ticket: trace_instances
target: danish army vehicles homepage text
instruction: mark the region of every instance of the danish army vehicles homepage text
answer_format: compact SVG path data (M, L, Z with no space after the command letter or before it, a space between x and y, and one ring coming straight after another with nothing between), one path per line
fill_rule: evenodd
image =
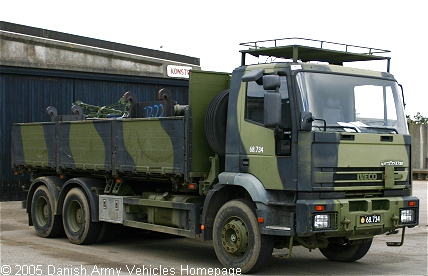
M191 71L188 106L174 103L172 94L166 90L159 91L159 101L142 103L129 91L121 101L123 108L118 115L92 114L89 106L82 104L72 107L72 115L57 115L54 108L47 108L52 122L14 124L13 128L12 165L17 174L30 171L33 182L25 184L28 191L27 210L30 223L40 237L54 237L64 232L72 244L86 244L110 240L116 231L126 231L125 226L212 241L219 261L224 267L246 273L258 271L270 260L274 248L288 248L291 255L292 246L303 246L309 249L319 249L325 257L333 261L351 262L362 258L368 251L375 235L401 233L401 241L389 242L391 246L403 244L405 228L418 225L419 199L411 195L411 138L408 134L401 88L389 72L380 72L344 67L343 62L386 59L383 50L340 44L345 50L332 50L324 47L327 42L307 40L317 46L287 45L285 39L242 44L249 48L242 51L242 65L231 74L199 71ZM248 55L276 60L265 64L244 65Z

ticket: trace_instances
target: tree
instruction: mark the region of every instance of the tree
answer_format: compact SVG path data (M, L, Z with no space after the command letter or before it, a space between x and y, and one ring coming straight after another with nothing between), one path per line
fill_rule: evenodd
M420 112L416 112L418 113L411 119L409 115L406 115L406 116L408 123L409 124L413 124L417 125L428 124L428 118L421 115Z

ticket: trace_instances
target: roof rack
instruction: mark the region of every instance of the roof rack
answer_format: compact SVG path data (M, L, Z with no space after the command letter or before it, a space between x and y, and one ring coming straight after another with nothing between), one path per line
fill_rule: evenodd
M383 56L377 54L385 54L391 51L369 47L358 46L347 44L295 37L289 37L291 38L286 38L240 43L241 46L250 47L246 50L240 50L242 56L241 61L241 65L245 65L245 55L249 54L256 57L263 56L267 56L279 58L292 59L294 63L300 60L304 62L311 61L320 61L327 62L331 64L343 65L344 62L378 60L387 60L387 72L389 72L390 66L390 57ZM291 44L295 41L303 42L305 44L311 44L311 46L305 45Z

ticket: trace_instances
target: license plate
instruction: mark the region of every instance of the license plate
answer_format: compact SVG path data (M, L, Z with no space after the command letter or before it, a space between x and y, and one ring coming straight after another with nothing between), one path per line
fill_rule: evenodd
M381 215L371 215L367 216L361 216L360 219L361 224L365 224L380 223L381 221Z

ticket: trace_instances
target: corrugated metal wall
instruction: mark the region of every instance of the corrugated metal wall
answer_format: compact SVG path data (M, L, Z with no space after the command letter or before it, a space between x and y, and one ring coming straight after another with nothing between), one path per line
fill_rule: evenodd
M10 154L11 140L10 134L13 123L26 122L49 121L49 118L45 111L48 106L55 106L60 114L71 114L70 110L72 102L79 100L89 104L104 106L116 102L128 91L133 91L137 96L137 101L152 101L157 100L157 93L159 89L164 88L170 89L175 100L182 104L188 104L188 81L179 79L168 79L111 75L65 71L23 68L0 66L0 106L1 118L0 135L1 139L0 152L1 159L0 172L0 183L1 201L12 200L22 200L25 196L21 188L22 184L29 181L29 175L14 175L11 166L11 158Z
M423 169L428 170L428 125L418 125L410 124L409 127L409 131L412 137L412 165L414 169Z

